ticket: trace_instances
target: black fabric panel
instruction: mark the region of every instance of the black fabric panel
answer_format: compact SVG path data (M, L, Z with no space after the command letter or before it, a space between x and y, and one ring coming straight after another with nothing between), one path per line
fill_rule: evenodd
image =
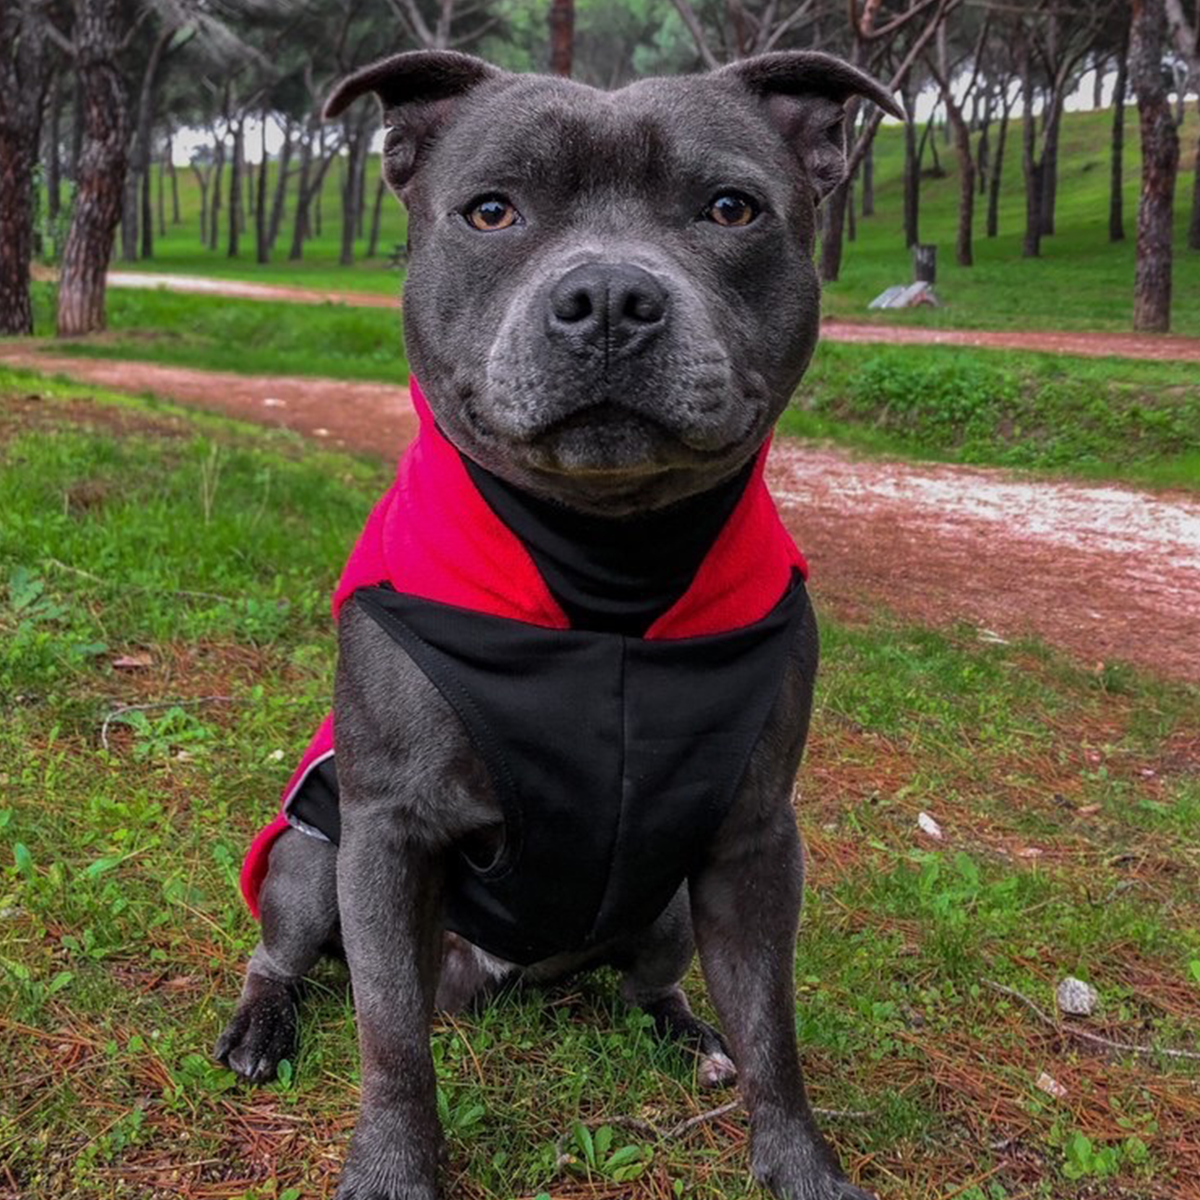
M695 865L727 812L778 690L794 632L808 604L799 575L794 586L766 619L743 629L708 637L648 641L604 633L551 630L418 599L381 587L357 591L356 601L406 650L457 713L491 775L506 818L505 846L497 862L482 872L460 856L449 888L447 924L469 941L509 961L528 964L637 930L654 919Z
M304 824L317 830L335 844L340 842L340 822L339 793L335 758L331 756L322 760L311 770L289 805L288 813Z
M686 592L707 553L732 514L754 471L753 459L738 474L716 488L659 510L626 518L608 518L579 513L515 488L461 455L470 478L493 511L524 544L547 585L575 629L640 636Z

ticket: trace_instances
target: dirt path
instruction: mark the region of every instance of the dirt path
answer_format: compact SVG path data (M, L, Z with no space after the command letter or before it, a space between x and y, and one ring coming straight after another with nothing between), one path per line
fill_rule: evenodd
M983 627L985 638L1034 635L1073 654L1087 666L1122 659L1182 680L1200 681L1200 497L1157 495L1123 487L1035 481L1004 471L854 459L837 450L781 439L772 453L769 477L785 519L809 558L818 600L847 619L863 618L880 605L918 622L941 627L963 619ZM352 450L392 458L412 436L416 424L406 388L297 378L257 377L105 360L53 357L9 345L0 347L0 359L126 392L149 392L269 425L283 426Z
M1167 337L1099 332L988 331L949 330L828 320L822 324L822 337L834 342L915 345L935 345L1019 349L1049 353L1095 357L1119 357L1159 361L1200 362L1200 338ZM354 306L393 308L400 304L397 296L350 291L324 290L173 274L113 271L107 276L110 286L128 288L163 288L173 291L260 300L277 300L308 304L338 303Z

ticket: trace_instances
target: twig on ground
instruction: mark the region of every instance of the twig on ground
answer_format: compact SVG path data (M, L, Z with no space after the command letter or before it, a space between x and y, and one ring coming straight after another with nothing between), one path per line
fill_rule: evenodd
M226 695L212 695L203 697L166 700L141 704L121 705L109 712L105 717L102 723L100 735L101 744L106 751L110 749L108 738L108 730L113 721L127 713L137 711L143 712L175 707L194 706L213 703L239 703L239 698Z
M49 557L44 560L48 565L108 587L117 587L113 582L95 574L63 562L53 557ZM209 592L179 589L168 589L166 594L186 598L210 600L228 603L234 602L231 597ZM122 582L119 590L148 594L159 590Z
M1110 1049L1151 1057L1158 1056L1195 1061L1200 1061L1200 1052L1156 1046L1149 1046L1116 1040L1058 1021L1021 992L1005 985L985 979L983 983L992 990L1018 1000L1039 1018L1047 1026L1059 1033Z
M576 1123L590 1130L606 1126L624 1129L643 1136L655 1142L666 1142L678 1139L696 1127L714 1122L743 1107L742 1099L735 1099L715 1108L687 1118L668 1128L664 1129L645 1119L619 1116L594 1118ZM861 1111L812 1108L814 1115L830 1119L867 1119L871 1113ZM572 1160L573 1156L566 1151L566 1143L573 1131L573 1129L561 1135L556 1142L555 1172L559 1171Z

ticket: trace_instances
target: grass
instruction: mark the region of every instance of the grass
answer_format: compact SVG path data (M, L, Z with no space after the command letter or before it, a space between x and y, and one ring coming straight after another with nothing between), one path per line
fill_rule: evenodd
M932 347L866 347L823 342L791 408L781 422L782 432L811 437L829 437L860 450L960 462L1041 469L1091 478L1118 479L1157 486L1200 488L1200 385L1194 365L1111 359L1099 360L1020 352Z
M405 383L408 371L403 351L398 310L231 299L168 292L112 289L108 294L108 331L88 338L46 342L45 349L54 354L143 361L253 374L298 375ZM34 284L36 333L49 336L54 328L54 287L48 284Z
M939 153L947 175L922 182L921 240L939 245L937 292L945 307L884 313L867 311L869 302L891 284L910 282L913 273L902 235L902 141L898 130L885 130L879 142L876 166L876 216L859 222L859 241L847 247L841 280L824 291L825 313L853 320L963 328L1130 331L1132 322L1137 216L1141 165L1137 113L1132 107L1126 114L1125 215L1127 239L1115 245L1108 242L1109 144L1111 112L1067 114L1063 124L1056 236L1043 239L1041 259L1023 259L1024 197L1020 157L1022 122L1011 124L1006 145L998 238L985 238L986 203L977 197L975 216L975 265L965 269L954 262L959 184L953 151L939 141ZM1183 159L1176 198L1173 333L1200 337L1200 254L1186 250L1185 230L1190 207L1197 130L1194 110L1180 131Z
M947 175L922 181L921 238L940 246L938 291L946 307L883 314L868 312L867 303L891 284L910 281L911 267L902 234L902 135L897 127L884 127L878 139L876 160L876 216L860 221L858 241L846 246L843 277L825 290L825 312L843 318L967 328L1127 330L1131 329L1137 207L1141 166L1137 111L1130 106L1126 118L1125 208L1128 239L1114 246L1108 242L1109 136L1111 112L1066 114L1062 134L1058 234L1045 240L1041 260L1021 258L1024 200L1020 161L1021 121L1011 124L1006 149L999 238L984 237L986 202L980 197L976 210L976 266L961 269L953 262L959 186L953 152L938 136L938 151ZM254 263L253 237L246 235L240 259L227 258L224 234L217 252L201 247L198 236L199 192L190 170L179 175L183 223L158 239L154 260L135 264L115 263L121 269L164 271L334 289L392 293L399 279L379 258L364 260L366 241L360 238L354 267L339 267L340 229L339 177L336 167L328 173L324 184L322 234L307 244L302 262L285 262L289 224L269 266ZM1196 139L1195 112L1191 108L1181 132L1183 158L1177 194L1177 231L1174 300L1174 332L1200 337L1200 254L1186 251L1184 235L1189 208ZM400 205L389 195L384 199L383 251L405 240L406 221ZM367 196L373 200L379 159L370 159Z
M294 437L60 384L14 385L0 382L0 841L0 1036L6 1104L0 1115L0 1180L17 1195L296 1199L329 1190L351 1126L358 1087L351 1004L343 973L323 967L304 1006L303 1048L277 1085L248 1092L207 1053L232 1004L256 930L236 894L236 869L251 832L272 813L293 757L328 702L333 650L325 605L338 565L384 480L382 468L308 446ZM826 613L823 676L798 811L810 852L809 895L796 975L797 1020L816 1104L867 1114L825 1122L853 1175L889 1200L1184 1196L1200 1174L1196 1063L1098 1051L1050 1029L984 981L997 980L1052 1008L1053 983L1069 972L1093 982L1103 999L1092 1028L1121 1041L1200 1049L1200 895L1194 833L1200 814L1200 693L1151 681L1118 664L1083 672L1034 644L988 645L969 626L933 633L878 618L852 627ZM750 1197L743 1118L736 1114L655 1146L616 1121L633 1115L665 1125L727 1098L697 1094L689 1062L620 1005L610 974L551 991L507 998L478 1015L437 1022L434 1043L453 1194L468 1197ZM941 843L917 833L919 811L941 822ZM577 1161L555 1174L560 1136ZM1037 1085L1043 1072L1066 1090L1058 1099Z

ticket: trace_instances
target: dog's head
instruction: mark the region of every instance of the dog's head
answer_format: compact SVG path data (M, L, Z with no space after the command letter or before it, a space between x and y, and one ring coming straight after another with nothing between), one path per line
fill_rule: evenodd
M579 508L616 514L663 504L713 485L738 470L757 451L802 376L814 349L819 323L819 287L812 261L816 205L844 178L844 103L860 94L896 113L889 94L867 75L828 55L806 52L770 54L700 76L648 79L610 93L553 77L508 74L472 57L440 50L398 54L345 79L330 97L325 114L334 117L364 91L378 94L386 123L383 174L408 208L410 258L403 305L408 354L441 428L461 451L509 482Z

